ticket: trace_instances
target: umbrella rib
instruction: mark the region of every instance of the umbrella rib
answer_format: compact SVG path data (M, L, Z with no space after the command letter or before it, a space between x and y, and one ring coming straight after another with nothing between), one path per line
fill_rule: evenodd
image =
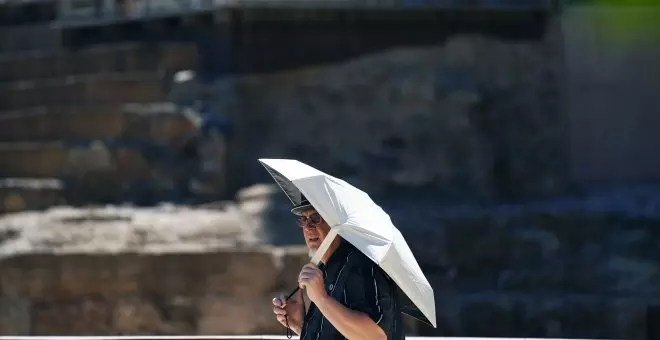
M284 177L283 175L275 170L264 164L263 164L275 182L285 194L286 197L290 200L293 205L297 204L296 203L290 196L287 191L280 182L277 178L278 177ZM273 173L274 171L277 175L276 177Z

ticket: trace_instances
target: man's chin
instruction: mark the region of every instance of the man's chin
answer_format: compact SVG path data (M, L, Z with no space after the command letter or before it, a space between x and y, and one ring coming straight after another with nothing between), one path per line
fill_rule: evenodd
M319 246L315 244L315 245L308 246L308 253L311 259L311 257L315 254L319 247Z

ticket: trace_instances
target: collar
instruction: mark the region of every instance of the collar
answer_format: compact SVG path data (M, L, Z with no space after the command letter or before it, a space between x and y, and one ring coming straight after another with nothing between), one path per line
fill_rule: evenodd
M343 261L354 248L350 243L342 239L339 245L335 250L328 260L328 262L322 267L325 269L334 264L332 263L338 262L343 263Z

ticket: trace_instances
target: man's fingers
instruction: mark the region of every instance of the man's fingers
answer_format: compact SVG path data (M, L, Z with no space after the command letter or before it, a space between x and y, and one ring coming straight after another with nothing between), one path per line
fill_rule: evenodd
M299 280L299 286L301 289L305 289L308 283L308 281L306 280Z
M273 298L272 303L273 301L273 305L281 307L285 307L286 305L286 300L283 295L280 295L280 296Z
M302 268L301 273L303 272L314 273L320 273L320 269L319 271L316 267L307 267L307 266Z
M308 279L310 279L314 277L314 275L313 274L303 273L299 276L299 280Z
M312 275L304 274L299 277L299 281L311 281L320 279L321 278L317 275L311 274Z
M274 307L273 310L273 312L277 315L287 315L287 313L286 309L278 307Z
M318 267L312 263L308 263L303 266L303 268L314 270L318 270Z
M279 322L283 325L287 324L286 323L286 319L284 315L277 315L277 317L276 317L278 321Z

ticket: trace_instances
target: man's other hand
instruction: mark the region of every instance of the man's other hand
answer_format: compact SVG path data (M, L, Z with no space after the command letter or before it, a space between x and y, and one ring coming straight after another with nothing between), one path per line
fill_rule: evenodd
M287 322L290 329L296 334L300 335L304 316L302 302L302 291L299 290L295 296L288 300L285 299L287 298L283 295L276 297L272 300L274 306L273 311L276 316L277 321L285 327L287 327Z

